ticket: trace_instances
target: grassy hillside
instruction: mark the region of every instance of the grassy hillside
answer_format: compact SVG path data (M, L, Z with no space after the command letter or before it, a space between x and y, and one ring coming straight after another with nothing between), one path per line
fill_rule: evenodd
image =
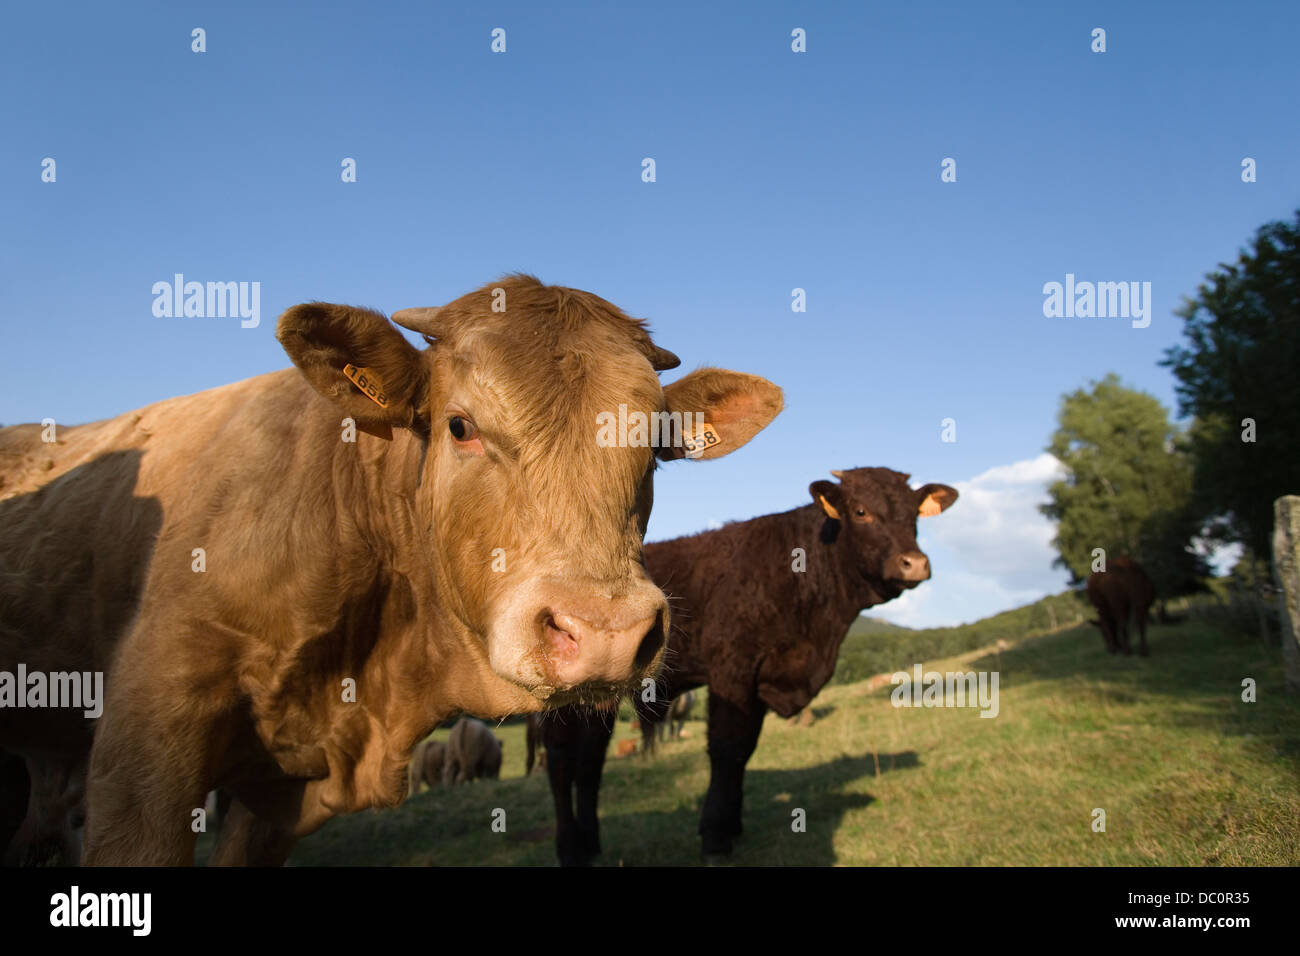
M862 682L829 687L813 705L817 721L806 728L769 716L746 779L745 832L734 858L741 865L910 864L963 865L1300 865L1300 704L1284 696L1278 654L1254 637L1228 633L1207 622L1152 628L1152 658L1111 658L1089 626L1021 640L1003 651L979 651L926 665L933 670L997 670L1000 675L1000 715L986 720L973 709L901 709L890 706L888 687L870 693ZM298 846L292 865L382 864L554 864L551 802L544 774L524 779L522 726L505 727L505 779L420 794L398 809L337 819ZM689 740L666 746L658 758L612 758L608 761L601 798L605 865L698 864L697 820L709 776L702 721L693 721ZM1241 679L1258 682L1258 703L1241 703ZM490 824L494 807L506 812L506 833L493 833ZM1091 831L1093 808L1106 809L1106 833ZM794 809L806 810L807 831L791 832ZM633 736L621 722L616 738Z
M850 628L849 633L855 635L862 636L876 634L887 634L899 637L911 633L912 629L892 623L883 619L864 615L857 618Z
M841 650L832 684L853 683L875 675L904 669L917 660L937 659L965 653L978 648L993 645L999 640L1014 640L1055 630L1064 625L1085 620L1093 614L1080 592L1066 591L975 622L952 627L911 630L869 617L859 617L851 627Z

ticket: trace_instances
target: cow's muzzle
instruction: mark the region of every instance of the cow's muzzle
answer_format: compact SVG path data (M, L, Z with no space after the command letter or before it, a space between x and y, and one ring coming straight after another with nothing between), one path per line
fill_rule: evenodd
M905 552L900 552L892 556L886 566L886 579L908 586L914 586L930 578L931 572L928 557L922 552L914 550Z
M648 615L633 614L598 616L589 612L585 617L556 608L547 608L541 621L543 652L547 673L557 687L573 687L584 684L612 684L626 682L648 672L657 660L666 643L665 617L667 607L657 607Z

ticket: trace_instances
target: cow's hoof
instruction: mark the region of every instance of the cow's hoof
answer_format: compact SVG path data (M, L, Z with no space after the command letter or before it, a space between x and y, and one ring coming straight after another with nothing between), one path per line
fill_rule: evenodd
M705 866L726 866L731 864L732 858L730 853L706 853L703 854L703 862Z
M704 840L702 848L703 855L706 860L716 856L729 857L732 852L732 838L716 835Z

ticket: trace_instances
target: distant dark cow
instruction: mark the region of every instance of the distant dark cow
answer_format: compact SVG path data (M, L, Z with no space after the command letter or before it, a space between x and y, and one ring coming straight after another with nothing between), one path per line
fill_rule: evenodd
M786 512L757 518L688 537L645 546L648 573L670 595L675 617L664 668L656 687L657 706L633 696L643 726L661 720L668 703L687 689L708 685L708 749L712 775L699 827L706 856L727 854L741 829L743 774L769 707L785 718L805 707L832 676L841 643L854 619L864 609L892 600L931 576L929 562L916 543L916 518L941 513L957 499L957 491L944 484L928 484L912 490L906 475L881 467L832 472L841 482L815 481L809 488L814 503ZM544 725L557 818L557 853L563 865L588 863L600 850L596 805L601 769L613 719L571 707L546 715ZM573 810L570 786L576 786L577 810Z
M480 778L499 779L502 760L502 743L483 722L463 716L454 727L447 742L443 768L443 783L449 786L463 784Z
M454 712L499 717L627 694L658 673L671 616L663 594L647 577L641 555L657 459L716 458L743 445L781 410L781 390L761 378L705 367L662 387L657 373L680 363L653 342L643 323L590 293L511 275L441 307L400 310L390 318L369 309L313 301L281 314L276 335L296 367L161 402L101 422L51 429L32 424L0 428L0 673L102 675L102 717L86 716L87 705L0 707L0 749L25 759L30 797L17 839L59 839L85 810L85 861L105 865L178 865L194 861L193 812L217 786L235 796L212 858L219 863L283 862L294 842L338 814L402 802L412 747ZM423 336L418 349L393 323Z
M643 742L642 751L648 754L655 752L657 742L679 739L686 721L690 715L695 703L695 691L688 690L675 698L669 706L663 721L657 724L650 720L640 721Z
M1154 586L1141 565L1126 556L1109 560L1105 572L1092 572L1086 582L1087 596L1098 612L1098 619L1089 621L1101 630L1107 650L1112 653L1122 652L1131 656L1130 627L1135 622L1140 636L1140 656L1150 656L1146 635L1148 612L1155 599Z
M525 775L531 775L540 752L540 764L537 769L546 770L546 760L540 714L528 714L526 720L526 760Z
M434 789L441 785L447 747L445 743L438 741L425 741L415 746L409 769L409 795L417 794L422 784Z

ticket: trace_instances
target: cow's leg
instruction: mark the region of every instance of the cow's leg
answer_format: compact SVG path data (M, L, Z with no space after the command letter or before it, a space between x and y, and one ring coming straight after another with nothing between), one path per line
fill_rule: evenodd
M741 706L710 691L708 706L708 750L711 767L710 783L701 817L700 830L705 857L730 854L733 839L742 832L743 791L743 777L745 765L755 749L765 713L765 706L755 696Z
M11 844L18 833L26 817L31 787L31 783L24 759L19 755L0 751L0 858L5 858Z
M595 859L601 852L597 806L600 785L609 742L613 734L617 713L615 708L596 710L587 720L580 738L575 776L576 796L576 819L579 850L588 862Z
M1140 655L1144 657L1149 657L1149 650L1146 633L1147 621L1147 617L1145 612L1139 611L1137 614L1137 625L1140 637Z
M1100 628L1102 632L1105 645L1108 652L1113 654L1119 652L1119 646L1116 633L1116 623L1112 615L1108 610L1103 608L1099 610L1098 617Z
M111 687L92 747L88 780L84 862L88 865L193 865L196 835L192 828L193 811L204 806L210 788L208 747L211 740L222 737L210 715L178 705L181 700L198 698L163 682L149 685L142 675L157 674L155 662L134 661L124 656L115 668L116 683Z
M555 805L557 855L562 866L589 865L600 850L597 808L599 785L608 744L613 731L616 712L586 708L566 707L547 715L542 726L546 769Z
M669 718L670 699L666 695L664 686L660 685L656 690L656 698L652 701L646 701L634 697L633 706L642 734L642 752L647 755L655 752L657 748L657 740L662 739L664 724Z
M22 778L30 781L23 820L10 841L3 860L6 866L29 866L47 864L76 865L80 860L81 844L78 832L83 817L84 765L77 759L28 757L25 761L26 772Z
M562 866L581 865L576 821L574 816L572 794L578 759L578 729L575 725L585 718L576 708L564 708L547 715L542 724L542 735L545 752L546 771L555 806L556 828L556 853Z
M662 724L653 722L645 717L640 717L640 726L642 737L642 751L644 755L653 755L657 748L657 740L662 734Z
M1132 612L1126 607L1118 618L1118 629L1120 646L1123 653L1127 656L1131 656L1132 650L1130 636Z
M215 848L209 862L209 866L283 866L296 842L295 837L281 827L257 816L239 800L234 799L223 816Z

